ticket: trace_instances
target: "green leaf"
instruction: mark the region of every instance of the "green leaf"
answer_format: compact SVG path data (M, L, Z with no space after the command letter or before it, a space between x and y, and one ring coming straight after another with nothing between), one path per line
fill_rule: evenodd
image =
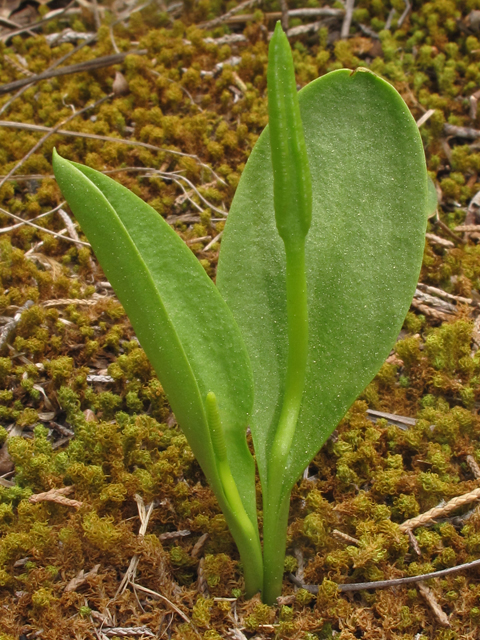
M156 371L179 423L183 430L194 453L217 496L235 536L236 524L232 520L219 477L205 410L205 401L208 393L213 392L216 396L228 451L228 461L248 517L257 530L254 463L246 442L246 428L252 404L252 375L248 357L241 335L230 311L197 259L159 214L127 189L99 172L66 160L54 153L54 171L62 192L90 242L101 265L131 321L139 341ZM242 545L237 532L236 541L242 551Z
M307 237L306 254L309 330L309 351L305 389L295 435L283 479L278 477L286 494L344 415L347 409L379 369L394 344L415 290L423 254L427 203L427 175L421 137L407 107L393 87L370 72L337 70L311 83L298 94L312 179L313 203L312 224ZM251 424L257 462L265 491L267 480L267 465L283 396L287 355L287 315L285 289L285 250L275 227L272 168L269 135L265 129L257 143L243 172L226 224L216 282L239 325L249 353L254 375L254 406Z

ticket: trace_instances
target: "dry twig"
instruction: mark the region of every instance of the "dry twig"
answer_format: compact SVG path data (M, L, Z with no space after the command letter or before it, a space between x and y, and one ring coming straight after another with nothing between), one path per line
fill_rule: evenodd
M337 584L339 592L347 592L374 589L396 587L428 580L441 577L480 566L480 559L438 571L426 574L395 579L372 582L345 584ZM319 590L318 585L314 585L304 584L297 580L293 574L289 574L289 579L297 585L313 594L317 594Z
M127 55L135 54L136 55L145 55L148 50L135 50L132 51L104 56L91 60L76 64L54 69L50 69L40 74L12 82L0 85L0 96L11 92L31 84L54 77L89 71L118 64L124 60Z
M412 301L411 306L416 309L421 313L434 319L441 322L447 321L452 318L451 314L445 313L437 310L433 308L428 305L418 301L414 298Z

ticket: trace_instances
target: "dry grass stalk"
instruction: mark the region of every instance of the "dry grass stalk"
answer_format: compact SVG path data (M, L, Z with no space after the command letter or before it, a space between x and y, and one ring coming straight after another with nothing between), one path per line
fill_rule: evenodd
M208 585L205 576L204 569L205 559L201 558L198 565L197 572L197 588L199 592L205 597L209 598L209 594Z
M415 292L415 299L445 313L455 314L457 310L456 306L451 303L441 299L438 295L432 295L426 292L424 288L423 289L417 288Z
M408 529L407 532L406 532L409 538L410 543L413 549L417 556L421 556L421 550L418 541L414 535L411 529Z
M418 588L421 594L424 598L432 611L437 621L441 626L445 627L449 627L451 626L447 615L443 611L438 603L432 590L422 583L418 583Z
M190 555L194 558L199 556L209 535L208 533L204 533L195 544L192 550Z
M160 541L170 540L183 537L188 536L191 534L191 530L177 530L179 531L167 532L163 533L158 536Z
M468 232L480 232L480 225L470 224L472 225L460 225L456 227L455 226L455 231Z
M215 172L209 165L201 162L197 155L181 152L176 150L159 147L151 144L139 141L87 133L83 132L71 131L63 129L58 129L55 133L61 135L90 139L108 142L124 144L141 147L147 149L158 152L168 153L174 155L193 158L200 166L208 170L215 178L215 179L225 185L225 180L218 176ZM40 125L11 121L5 121L1 120L0 126L31 131L46 132L53 132L53 128ZM188 180L183 176L177 176L188 183ZM225 216L227 212L219 210ZM9 178L5 175L4 182ZM141 171L147 171L143 167Z
M109 637L127 637L136 636L151 637L155 638L157 636L147 627L144 626L140 627L116 627L102 630L103 635Z
M97 575L98 571L100 567L100 564L96 564L89 572L85 573L83 569L77 574L77 576L69 581L64 590L65 593L72 592L76 591L82 585L90 578Z
M445 248L454 248L455 244L452 242L443 238L432 233L426 233L425 236L429 241L439 246L441 246Z
M451 237L457 242L461 244L467 244L467 240L463 238L460 237L456 234L437 216L433 219L435 223L436 224Z
M14 175L17 170L38 150L49 137L59 131L61 127L67 124L76 117L81 115L85 112L94 108L95 108L110 98L115 94L110 94L103 97L92 104L88 105L77 112L74 113L66 119L56 125L39 140L30 150L8 173L0 182L0 189L10 177ZM2 87L0 87L0 96L1 92ZM76 241L79 242L78 238Z
M421 283L417 283L417 288L426 293L443 298L446 300L450 300L464 304L471 305L473 304L473 299L455 295L448 293L441 289Z
M56 489L52 489L46 492L35 494L29 497L29 503L36 503L46 501L54 502L66 506L71 506L75 508L79 508L83 506L83 502L82 502L64 497L73 490L73 486L69 486Z
M353 545L358 546L359 542L359 540L347 534L336 529L335 528L332 532L333 537L337 539L350 545Z
M411 306L425 315L430 317L441 322L447 321L452 318L452 314L439 311L421 302L419 302L414 298L412 301Z
M426 512L408 520L403 523L399 527L401 531L406 532L420 526L422 526L439 518L446 516L458 508L464 505L474 501L480 498L480 488L475 489L475 490L454 498L442 506L433 508Z
M103 296L99 294L94 293L91 299L75 299L65 298L48 300L40 304L45 308L50 308L52 307L73 305L82 306L92 306L96 304L100 301L110 298L112 296Z
M162 600L186 622L191 626L198 637L201 638L201 637L196 628L188 617L173 603L169 599L162 595L150 589L136 583L132 582L131 584L133 588L153 597L154 598Z
M472 472L472 473L476 479L480 479L480 467L475 459L471 454L466 457L466 461L470 468Z
M138 511L141 524L138 535L139 540L143 539L146 532L151 515L153 511L154 503L150 503L147 509L142 498L139 494L135 494L134 498L137 504ZM128 567L116 592L115 597L116 597L125 591L129 584L134 582L140 558L138 554L135 554L131 559Z
M443 125L444 131L447 135L452 136L469 139L476 139L480 137L480 130L475 129L471 128L458 126L447 123Z

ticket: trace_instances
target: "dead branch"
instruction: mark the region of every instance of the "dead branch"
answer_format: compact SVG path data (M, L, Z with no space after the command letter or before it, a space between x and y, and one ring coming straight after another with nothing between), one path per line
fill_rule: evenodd
M417 288L426 293L443 298L446 300L450 300L464 304L470 305L475 304L471 298L466 298L461 296L457 296L446 292L439 288L423 284L424 283L417 283Z

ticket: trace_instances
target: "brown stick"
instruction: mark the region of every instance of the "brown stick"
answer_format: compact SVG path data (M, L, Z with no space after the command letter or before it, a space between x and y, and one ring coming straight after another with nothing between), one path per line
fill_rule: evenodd
M81 72L89 71L118 64L124 60L126 56L131 54L140 55L145 55L148 50L139 50L106 56L102 56L93 60L88 61L77 64L55 69L48 70L35 76L0 85L0 96L11 92L21 88L26 85L38 82L49 78Z

